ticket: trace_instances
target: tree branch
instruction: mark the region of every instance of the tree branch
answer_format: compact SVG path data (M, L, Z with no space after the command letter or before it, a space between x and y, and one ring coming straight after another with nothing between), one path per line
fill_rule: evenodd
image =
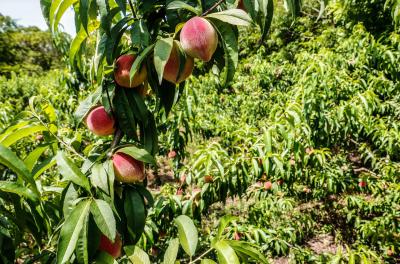
M226 0L220 0L216 3L202 14L202 16L204 16L210 13L211 12L217 7L225 1Z

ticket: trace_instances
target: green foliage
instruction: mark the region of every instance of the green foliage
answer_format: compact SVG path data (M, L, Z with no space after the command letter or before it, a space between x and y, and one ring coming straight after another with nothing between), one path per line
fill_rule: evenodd
M20 27L9 17L0 14L0 75L10 76L11 72L21 72L28 71L32 73L40 74L44 71L56 68L60 68L61 64L61 58L60 54L54 46L51 33L42 31L35 27ZM64 39L67 37L63 35Z

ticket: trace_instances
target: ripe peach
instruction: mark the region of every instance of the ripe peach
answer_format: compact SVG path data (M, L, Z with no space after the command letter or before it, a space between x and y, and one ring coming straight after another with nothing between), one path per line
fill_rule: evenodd
M133 64L137 56L133 55L127 54L121 56L116 60L115 65L114 78L117 84L123 87L130 88L136 87L138 86L146 80L147 76L147 71L146 66L142 65L140 70L133 76L132 80L130 80L130 71Z
M363 181L360 181L358 184L359 187L363 188L367 186L367 182Z
M143 162L139 161L128 155L124 153L120 152L116 152L112 157L115 174L115 180L126 183L135 183L143 181L145 177L144 170L144 166Z
M186 53L192 57L200 59L206 62L210 61L210 60L216 49L218 44L218 37L216 31L210 22L205 19L201 17L193 17L185 23L180 34L180 40L183 49Z
M108 114L103 106L98 106L90 111L90 112L86 118L86 124L89 130L95 134L95 135L102 136L106 136L111 135L113 134L115 130L114 126L115 122L114 118Z
M169 58L165 66L164 71L163 78L169 82L177 84L183 81L189 77L192 73L194 66L194 60L191 56L186 56L186 60L183 68L182 71L179 76L180 64L181 66L180 56L178 50L179 49L178 44L174 41L173 47L170 54Z
M114 243L110 240L104 235L101 235L99 247L99 250L102 251L106 252L114 258L117 258L122 255L121 254L122 242L121 238L119 234L117 234L115 239Z
M210 175L206 175L204 178L205 183L212 183L213 181L213 177Z
M268 181L264 183L264 188L265 190L269 190L272 189L272 183L269 181Z
M176 151L172 150L170 152L169 150L168 157L170 159L171 159L175 158L177 154Z
M238 9L242 9L243 11L247 11L244 4L243 0L240 0L237 6Z

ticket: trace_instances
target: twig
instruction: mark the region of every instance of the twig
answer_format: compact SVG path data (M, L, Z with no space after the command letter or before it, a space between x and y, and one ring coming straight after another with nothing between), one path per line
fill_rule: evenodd
M75 149L65 142L62 139L52 132L45 122L42 121L40 117L33 112L32 113L39 121L42 125L46 127L48 132L53 136L62 144L73 153L82 159L85 160L86 158L75 150Z
M128 1L133 15L135 18L136 14L134 10L133 4L131 0Z
M110 152L108 155L110 158L112 154L112 151L120 142L124 134L123 133L121 129L117 128L114 134L114 137L110 147Z
M220 0L216 3L202 14L202 16L204 16L208 14L221 4L221 3L225 1L226 0Z
M199 257L192 261L191 260L189 264L191 264L201 260L201 258L202 258L213 250L213 248L208 249L206 252L205 252L199 256Z

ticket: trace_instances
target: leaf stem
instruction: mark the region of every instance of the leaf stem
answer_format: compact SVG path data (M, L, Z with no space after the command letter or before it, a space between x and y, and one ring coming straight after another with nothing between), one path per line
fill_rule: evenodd
M212 6L201 15L204 16L210 13L211 12L217 7L225 1L226 0L220 0Z

